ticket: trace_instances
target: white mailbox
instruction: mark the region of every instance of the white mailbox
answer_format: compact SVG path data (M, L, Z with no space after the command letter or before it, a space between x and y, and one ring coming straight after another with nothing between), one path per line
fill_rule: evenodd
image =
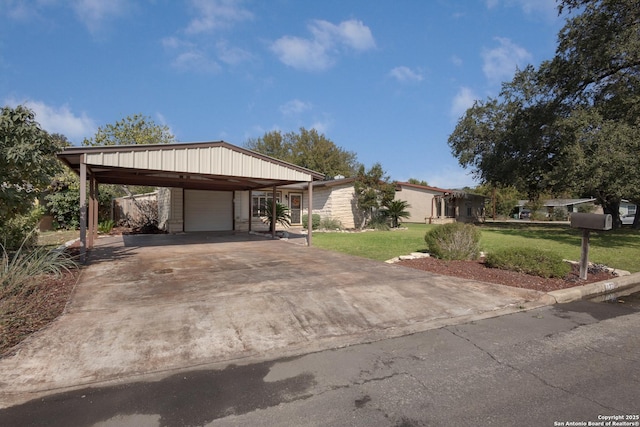
M609 214L601 214L579 213L572 213L571 215L570 224L572 228L576 228L592 230L600 230L604 231L612 229L612 216Z

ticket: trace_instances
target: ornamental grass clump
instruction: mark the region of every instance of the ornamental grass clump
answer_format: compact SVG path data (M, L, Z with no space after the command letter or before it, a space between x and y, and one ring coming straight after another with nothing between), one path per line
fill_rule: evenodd
M478 228L472 224L456 223L450 223L436 227L426 233L424 239L427 244L428 252L435 257L447 260L474 260L478 258L480 253L480 232Z
M48 249L44 247L38 247L28 250L24 244L14 253L8 253L4 246L0 245L2 252L2 257L0 267L0 298L10 295L15 295L22 292L28 292L33 286L37 285L37 278L44 275L50 274L55 276L59 276L64 272L69 271L77 266L74 260L64 251Z
M567 262L563 261L562 257L553 252L532 248L514 248L504 249L488 254L486 258L485 263L488 267L514 271L546 278L565 278L571 271L571 267Z

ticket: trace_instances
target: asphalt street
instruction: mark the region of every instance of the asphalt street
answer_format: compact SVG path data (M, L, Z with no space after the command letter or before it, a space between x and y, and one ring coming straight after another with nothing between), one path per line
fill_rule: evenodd
M145 381L79 390L45 397L0 411L0 426L404 426L493 425L497 426L640 425L640 307L635 304L579 302L555 305L484 320L436 329L401 337L249 365L204 366L199 369L159 376Z

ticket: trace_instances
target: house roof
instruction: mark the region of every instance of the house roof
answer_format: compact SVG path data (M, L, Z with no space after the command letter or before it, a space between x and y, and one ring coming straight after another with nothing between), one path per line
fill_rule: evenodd
M78 173L82 162L87 165L88 173L100 183L141 185L213 190L248 190L301 182L309 182L322 179L323 174L301 167L221 141L211 142L182 143L150 145L127 145L92 147L68 147L57 156L72 169Z
M397 182L396 185L396 190L398 191L402 189L402 187L406 187L424 190L443 193L446 195L452 192L454 190L439 188L437 187L427 186L405 182Z
M544 202L543 207L565 207L571 205L594 202L597 199L593 198L589 198L571 199L549 199ZM530 201L527 200L518 200L518 206L522 207Z

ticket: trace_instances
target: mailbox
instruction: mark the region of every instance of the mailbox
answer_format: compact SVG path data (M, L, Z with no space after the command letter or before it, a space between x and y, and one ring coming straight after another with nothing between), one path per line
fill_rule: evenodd
M578 228L588 230L612 230L612 216L609 214L601 214L579 213L571 213L570 226L573 228Z

